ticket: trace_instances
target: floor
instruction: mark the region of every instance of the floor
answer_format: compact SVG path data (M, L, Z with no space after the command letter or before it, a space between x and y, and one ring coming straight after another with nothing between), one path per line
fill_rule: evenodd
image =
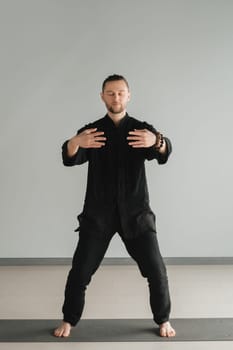
M63 300L64 285L69 268L68 266L29 266L7 267L0 267L0 279L1 283L0 294L0 319L57 319L61 319L60 311ZM232 300L233 280L233 265L173 266L167 266L172 302L172 311L171 318L233 317L233 304ZM96 273L87 291L86 305L83 318L151 318L151 313L148 301L148 292L146 280L142 278L136 266L132 265L124 266L113 266L103 265ZM144 350L151 349L170 350L199 350L232 349L233 342L228 342L152 343L78 343L79 350L109 349L111 345L111 350L118 349L136 350L140 348ZM36 350L77 349L77 343L39 343L20 343L0 343L0 350L18 350L25 349Z

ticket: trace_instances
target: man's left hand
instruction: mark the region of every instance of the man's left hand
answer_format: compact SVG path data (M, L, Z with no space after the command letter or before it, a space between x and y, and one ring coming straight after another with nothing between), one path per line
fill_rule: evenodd
M129 140L128 144L134 148L144 148L153 146L156 142L156 135L147 129L134 129L134 131L129 131L129 135L131 135L127 137L128 142Z

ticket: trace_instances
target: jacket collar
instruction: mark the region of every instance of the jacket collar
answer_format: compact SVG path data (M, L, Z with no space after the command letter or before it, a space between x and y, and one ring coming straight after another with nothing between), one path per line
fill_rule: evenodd
M124 124L125 126L125 124L129 117L128 113L126 112L125 116L123 117L117 127L117 128L121 128ZM104 118L109 126L116 127L113 121L107 113Z

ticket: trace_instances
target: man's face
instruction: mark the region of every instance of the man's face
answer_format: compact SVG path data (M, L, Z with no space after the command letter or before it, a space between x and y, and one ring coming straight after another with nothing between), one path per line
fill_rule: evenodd
M113 114L119 114L125 111L126 109L127 104L130 98L130 93L126 84L124 80L116 80L118 81L107 82L105 86L104 90L101 94L101 97L106 106L107 110Z

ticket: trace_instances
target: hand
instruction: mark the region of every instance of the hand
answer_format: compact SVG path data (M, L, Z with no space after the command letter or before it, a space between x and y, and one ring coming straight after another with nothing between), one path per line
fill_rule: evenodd
M87 129L75 136L76 141L80 147L85 148L100 148L105 145L105 143L106 137L102 136L104 135L104 132L100 131L96 131L97 129L98 128L93 128L91 129Z
M129 140L128 144L134 148L142 148L149 147L153 146L156 142L156 135L147 129L134 129L134 131L129 131L129 135L132 135L127 137L127 140Z

